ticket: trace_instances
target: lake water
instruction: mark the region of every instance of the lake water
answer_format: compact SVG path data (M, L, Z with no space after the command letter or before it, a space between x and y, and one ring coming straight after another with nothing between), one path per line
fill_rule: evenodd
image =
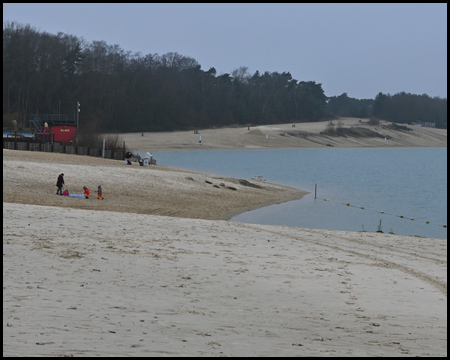
M241 214L230 220L238 222L350 231L381 231L389 233L447 239L447 148L396 148L394 149L297 149L257 150L209 150L187 151L152 151L154 157L159 165L185 169L249 180L259 176L268 182L292 187L311 192L299 200L270 206ZM317 198L314 197L317 183Z

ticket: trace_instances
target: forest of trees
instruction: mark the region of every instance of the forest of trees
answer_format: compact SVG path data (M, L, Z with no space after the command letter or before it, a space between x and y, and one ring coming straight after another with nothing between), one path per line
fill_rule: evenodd
M435 123L437 128L447 128L447 99L436 98L432 98L425 94L421 95L416 95L404 92L398 93L392 96L388 94L383 94L380 92L376 97L373 106L373 114L375 117L398 123L414 123L418 124L426 122Z
M12 22L4 24L3 33L3 126L10 126L12 118L21 121L21 126L28 127L28 118L31 113L75 115L77 101L80 105L80 127L87 123L93 130L112 132L131 132L181 130L240 125L253 125L326 120L337 116L376 117L396 122L435 122L437 127L447 128L447 99L401 93L393 95L379 93L375 99L350 99L346 93L336 97L326 97L320 83L295 80L289 72L267 72L250 74L247 67L243 66L228 73L218 75L213 67L205 71L195 59L175 53L143 55L139 53L132 54L123 50L117 45L109 45L102 41L87 42L74 36L61 33L55 35L37 31L29 25L23 25Z
M374 99L363 99L361 100L353 98L348 97L347 92L340 95L328 98L327 111L335 116L342 117L358 117L365 118L369 117L373 115L372 109L373 109Z

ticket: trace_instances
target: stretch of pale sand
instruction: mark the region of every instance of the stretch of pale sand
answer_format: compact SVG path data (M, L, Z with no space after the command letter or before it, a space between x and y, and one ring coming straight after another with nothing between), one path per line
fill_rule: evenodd
M257 188L230 178L166 168L161 165L150 167L126 166L122 162L85 156L3 150L3 356L447 356L447 240L364 232L346 232L238 223L225 221L234 213L303 196L303 191L250 180ZM55 184L58 173L65 172L67 188L80 193L85 182L91 187L91 200L57 196ZM96 183L103 183L105 200L97 200L94 192Z
M382 121L376 126L368 124L368 119L350 118L341 118L331 121L335 129L368 131L372 136L330 136L323 133L329 129L330 121L268 125L212 129L203 129L192 131L127 133L119 135L127 146L134 150L144 151L167 150L213 150L246 149L306 148L384 148L407 147L447 147L447 129L440 129L408 125L399 125L406 130L394 130L392 123Z
M257 225L195 219L176 219L172 217L3 203L3 356L345 356L447 356L447 242L443 239L431 239L375 233L344 232Z

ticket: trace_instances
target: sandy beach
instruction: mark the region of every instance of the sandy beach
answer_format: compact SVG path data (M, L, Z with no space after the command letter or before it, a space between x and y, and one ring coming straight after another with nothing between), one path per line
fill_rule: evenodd
M350 118L340 118L336 120L320 122L279 124L250 127L241 127L199 130L156 133L134 133L120 134L121 139L133 150L195 150L254 149L295 148L354 148L431 147L447 147L447 130L408 125L399 125L409 130L394 130L391 123L381 121L378 126L368 125L368 119ZM354 130L349 135L337 137L323 134L328 128L331 121L335 129Z
M239 179L169 168L161 164L149 167L127 166L121 161L76 155L8 150L3 149L3 356L187 356L428 356L447 356L447 240L366 232L348 232L228 222L232 216L251 209L301 198L305 191L249 179ZM202 131L202 144L192 132L121 135L130 150L167 150L205 148L265 148L273 138L273 147L307 147L314 137L316 146L329 146L331 140L308 134L306 141L297 136L278 135L291 124L253 129L239 128ZM403 146L446 146L446 130L421 128L411 134L390 134L388 139L338 139L332 146L340 147ZM66 187L72 193L81 193L84 184L92 191L89 200L56 195L56 178L62 171L65 175ZM105 200L97 200L95 189L101 183ZM314 123L307 131L298 124L295 128L314 134ZM249 136L256 139L252 143L242 139ZM350 127L355 119L346 119Z

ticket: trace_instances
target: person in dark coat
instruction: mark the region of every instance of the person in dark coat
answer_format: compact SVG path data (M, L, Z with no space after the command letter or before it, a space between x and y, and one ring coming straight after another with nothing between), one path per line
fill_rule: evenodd
M62 190L63 186L65 182L64 181L64 175L62 172L58 177L56 185L58 188L56 194L59 195L57 194L63 195Z

